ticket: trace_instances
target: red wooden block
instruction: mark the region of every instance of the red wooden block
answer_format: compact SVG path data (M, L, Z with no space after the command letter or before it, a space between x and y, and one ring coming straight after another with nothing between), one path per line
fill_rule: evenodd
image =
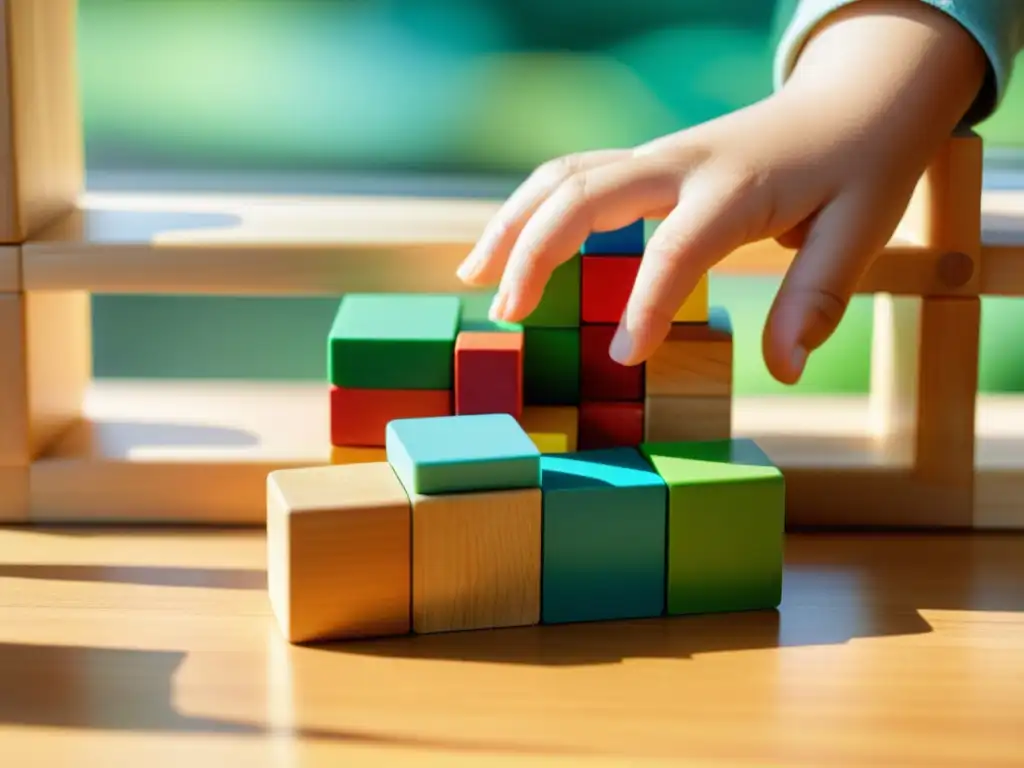
M579 408L579 425L578 450L601 449L619 447L634 447L643 443L644 429L644 402L583 402Z
M582 256L581 320L586 323L618 323L624 311L637 276L641 260L640 256Z
M378 390L345 388L330 386L330 411L331 445L338 447L384 447L386 424L395 419L452 416L452 394L450 390Z
M617 326L609 324L585 325L581 327L581 400L586 401L638 401L644 398L644 365L624 366L616 362L610 357L609 348Z
M519 332L487 332L465 331L458 334L454 357L455 415L474 414L507 413L518 419L522 413L523 401L523 379L524 335Z

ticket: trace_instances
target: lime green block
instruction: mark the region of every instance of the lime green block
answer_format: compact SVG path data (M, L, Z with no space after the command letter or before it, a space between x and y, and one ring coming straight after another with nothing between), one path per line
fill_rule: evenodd
M453 362L455 341L458 331L461 304L458 297L421 294L351 294L343 298L330 331L328 341L328 368L330 383L338 387L369 389L451 389L453 385Z
M553 328L577 328L580 324L581 270L581 258L578 254L555 269L546 285L541 301L535 309L523 322L524 327Z
M668 486L667 609L671 615L778 608L782 594L785 511L785 488L783 475L754 441L744 439L703 442L642 444L640 450Z
M496 292L492 291L459 294L462 304L459 331L488 332L521 332L523 328L522 324L490 320L488 316L490 307Z
M578 328L528 328L524 329L524 357L523 370L524 402L528 405L576 405L580 400L580 333Z

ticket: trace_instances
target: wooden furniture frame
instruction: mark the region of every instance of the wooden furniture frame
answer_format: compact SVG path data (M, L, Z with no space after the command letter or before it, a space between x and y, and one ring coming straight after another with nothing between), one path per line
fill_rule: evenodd
M266 474L273 469L328 462L326 385L139 383L92 383L91 376L90 293L117 293L306 296L361 291L462 292L453 271L477 237L498 203L458 200L89 195L83 191L82 142L75 61L76 0L1 0L3 87L0 100L0 330L6 367L0 380L0 520L7 522L127 521L263 524ZM1024 219L1024 195L982 192L982 141L971 135L953 137L925 174L896 238L877 257L857 290L876 297L870 397L737 398L736 432L757 438L786 472L792 525L1024 528L1024 399L977 396L981 295L1024 296L1024 241L1013 228ZM779 275L794 254L766 241L743 248L718 266L718 273Z

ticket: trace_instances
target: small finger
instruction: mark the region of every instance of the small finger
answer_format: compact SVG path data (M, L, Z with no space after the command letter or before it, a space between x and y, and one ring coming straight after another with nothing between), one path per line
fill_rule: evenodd
M852 193L835 199L810 221L803 244L786 274L774 300L764 329L763 352L766 365L773 376L782 383L795 384L802 375L809 355L831 337L844 316L859 281L873 258L888 242L889 232L870 196Z
M571 177L540 206L524 227L511 253L499 290L495 306L500 308L500 319L515 323L529 315L539 303L548 280L555 268L576 255L591 232L612 230L626 226L637 220L669 209L678 195L678 182L669 168L631 160L596 167Z
M646 360L665 339L678 309L713 265L746 242L750 219L749 204L725 183L710 180L688 183L676 208L672 210L648 242L627 306L611 345L611 357L622 365L636 365Z
M473 249L457 270L457 276L465 283L477 286L493 285L499 281L514 245L528 219L551 193L573 174L629 157L629 150L612 149L595 151L559 159L541 166L530 175L503 204L488 224Z

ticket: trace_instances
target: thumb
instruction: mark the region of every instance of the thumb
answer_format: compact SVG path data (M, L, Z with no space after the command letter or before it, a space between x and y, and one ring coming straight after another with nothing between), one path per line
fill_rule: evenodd
M885 247L898 222L888 211L900 206L881 206L875 194L859 192L840 195L825 207L809 222L803 244L784 278L768 315L763 338L763 355L769 371L782 384L795 384L802 375L809 355L830 338L843 318L859 281L876 254Z

